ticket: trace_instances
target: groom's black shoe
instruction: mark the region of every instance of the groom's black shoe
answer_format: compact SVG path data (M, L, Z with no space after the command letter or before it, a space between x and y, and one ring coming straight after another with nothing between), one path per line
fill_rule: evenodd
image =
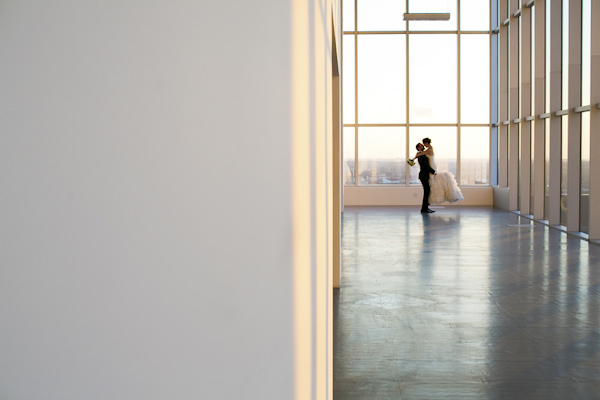
M436 211L429 209L425 210L422 210L421 213L433 213Z

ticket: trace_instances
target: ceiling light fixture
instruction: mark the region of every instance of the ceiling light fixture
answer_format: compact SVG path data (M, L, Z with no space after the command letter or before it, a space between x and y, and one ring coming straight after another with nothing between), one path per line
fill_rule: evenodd
M404 21L448 21L450 18L450 13L404 13L403 16Z

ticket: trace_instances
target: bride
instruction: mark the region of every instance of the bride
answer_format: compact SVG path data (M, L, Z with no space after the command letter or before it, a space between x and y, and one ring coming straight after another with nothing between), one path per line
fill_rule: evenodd
M429 181L431 189L429 200L429 204L440 204L446 202L452 203L464 199L463 195L452 173L447 171L441 172L438 171L436 175L430 174L430 179ZM431 168L437 171L437 167L435 162L434 151L429 138L424 138L423 143L426 149L417 153L415 159L420 156L426 155L429 161Z

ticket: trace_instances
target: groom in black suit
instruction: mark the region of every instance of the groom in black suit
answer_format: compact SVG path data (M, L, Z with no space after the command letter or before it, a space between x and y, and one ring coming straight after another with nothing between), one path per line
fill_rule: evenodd
M420 166L419 179L423 186L424 191L422 205L421 209L421 213L431 213L436 212L428 208L429 204L428 200L430 192L429 175L437 172L430 167L429 161L426 155L422 155L418 157L418 161ZM425 148L421 142L416 145L416 149L421 153Z

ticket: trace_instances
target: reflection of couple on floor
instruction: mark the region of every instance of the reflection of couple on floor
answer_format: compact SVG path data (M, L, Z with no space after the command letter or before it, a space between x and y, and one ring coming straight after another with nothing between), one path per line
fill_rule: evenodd
M418 160L420 166L419 179L423 185L424 191L421 213L430 213L435 212L429 208L429 204L439 204L447 201L451 203L464 199L461 191L456 182L452 173L446 171L442 172L438 172L435 162L434 151L429 138L424 138L422 143L418 143L416 146L418 152L415 156Z

